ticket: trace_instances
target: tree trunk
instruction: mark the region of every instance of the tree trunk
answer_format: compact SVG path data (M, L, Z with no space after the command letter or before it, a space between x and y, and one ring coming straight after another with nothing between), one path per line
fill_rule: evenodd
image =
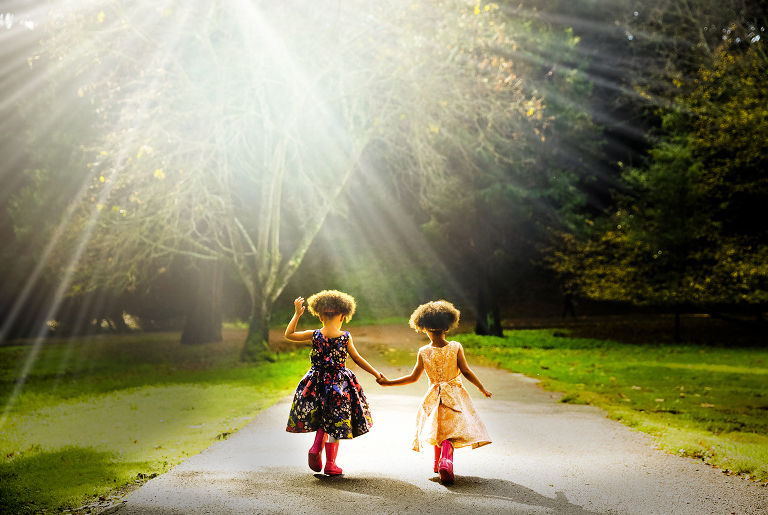
M192 270L191 291L191 297L187 306L184 326L182 330L181 339L181 344L201 344L222 341L222 335L221 329L222 323L221 298L221 267L218 262L200 260Z
M476 322L475 333L478 335L503 336L503 332L501 325L499 306L495 292L495 288L491 284L491 279L487 274L480 278L477 295L476 314Z
M255 299L252 306L251 318L247 337L241 352L241 359L248 362L267 361L276 361L276 356L269 346L269 331L271 320L271 316L272 304L264 300Z
M500 313L500 309L495 287L491 286L490 290L491 294L491 315L493 320L493 324L491 328L491 335L499 337L503 337L503 331L501 321Z
M481 283L478 287L476 305L476 319L475 334L484 336L490 334L488 320L489 310L487 304L487 297L485 294L485 284Z

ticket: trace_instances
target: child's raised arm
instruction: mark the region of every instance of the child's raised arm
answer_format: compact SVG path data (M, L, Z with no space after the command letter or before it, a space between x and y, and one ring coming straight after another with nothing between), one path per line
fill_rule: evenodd
M296 329L297 324L300 317L303 313L305 309L303 305L304 301L303 297L298 297L294 302L295 312L285 332L285 338L291 341L299 342L312 340L314 331L310 330L297 332Z
M417 362L411 374L397 379L390 380L384 377L377 379L377 383L383 386L393 386L410 384L418 381L424 369L424 366L421 354L419 354L417 358Z
M351 337L350 336L347 346L347 351L349 355L352 359L359 367L377 378L377 381L384 377L384 376L373 367L363 358L359 354L356 349L354 345Z
M480 381L472 371L467 364L462 346L460 346L457 355L457 364L463 375L479 389L481 393L487 397L491 397L492 393L484 388L484 387Z

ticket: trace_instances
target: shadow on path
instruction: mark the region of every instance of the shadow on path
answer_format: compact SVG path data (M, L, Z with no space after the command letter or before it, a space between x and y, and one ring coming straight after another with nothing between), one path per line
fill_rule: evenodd
M485 514L498 514L501 507L505 513L514 513L520 510L527 511L524 506L547 509L547 513L562 515L599 515L599 512L589 511L581 506L570 503L563 492L556 492L555 498L550 498L530 489L510 481L469 476L456 476L455 483L448 485L442 485L438 477L429 479L443 488L443 492L437 491L426 491L408 482L390 478L372 477L346 478L342 476L333 477L317 474L313 476L318 479L320 488L327 488L357 494L362 493L366 495L388 500L396 504L413 505L408 500L426 496L434 498L434 507L438 506L443 513L459 513L471 506L472 513ZM521 505L516 510L514 505Z
M446 490L458 495L470 496L486 498L496 498L505 501L551 509L555 514L582 515L598 515L598 512L586 510L581 506L570 503L568 499L563 492L555 492L555 498L547 497L533 490L513 482L499 479L485 478L470 476L456 476L455 483L445 486ZM439 483L439 478L435 477L430 480Z

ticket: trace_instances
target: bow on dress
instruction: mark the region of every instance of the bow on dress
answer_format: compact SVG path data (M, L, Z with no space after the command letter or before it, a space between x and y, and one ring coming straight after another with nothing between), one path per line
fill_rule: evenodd
M457 399L456 388L462 388L460 374L455 377L446 381L431 383L428 391L425 396L425 405L431 406L430 413L440 404L457 412L461 412L461 406Z

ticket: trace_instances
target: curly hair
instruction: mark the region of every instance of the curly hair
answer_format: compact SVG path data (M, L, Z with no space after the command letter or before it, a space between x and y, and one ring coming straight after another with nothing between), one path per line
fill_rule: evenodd
M459 322L460 313L452 303L444 300L439 300L426 303L419 306L412 314L408 325L418 332L425 332L429 330L447 332L457 327Z
M307 303L310 313L316 316L329 318L343 314L346 322L350 321L356 309L356 303L353 297L345 293L335 290L324 290L311 296L307 299Z

